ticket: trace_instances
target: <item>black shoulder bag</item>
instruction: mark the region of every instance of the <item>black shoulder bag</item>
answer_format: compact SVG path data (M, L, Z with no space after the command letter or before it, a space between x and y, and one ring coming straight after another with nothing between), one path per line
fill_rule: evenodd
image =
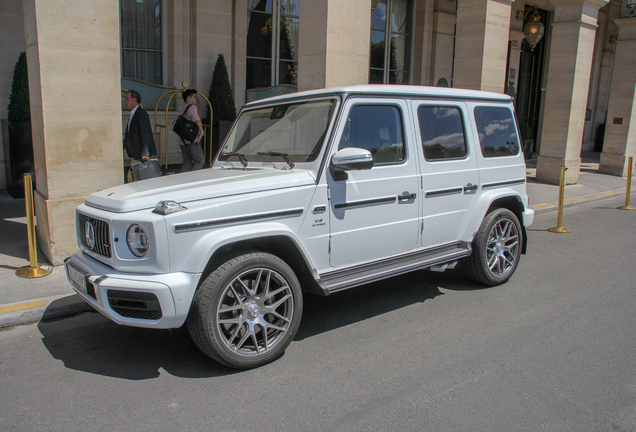
M182 113L173 123L173 131L181 138L188 141L193 142L198 135L199 129L196 123L189 120L185 118ZM184 110L184 114L185 114L191 105L187 105L186 109Z

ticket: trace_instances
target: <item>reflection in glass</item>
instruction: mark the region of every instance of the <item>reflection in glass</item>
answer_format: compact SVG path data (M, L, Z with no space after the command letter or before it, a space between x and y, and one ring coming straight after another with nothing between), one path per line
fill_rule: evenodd
M281 61L279 64L279 84L284 84L297 85L297 72L298 64L297 62Z
M455 107L420 106L418 109L418 118L421 137L425 158L430 161L448 159L455 159L465 157L467 153L462 119L459 109Z
M271 82L271 60L267 59L258 59L246 58L246 79L247 89L261 87L269 87Z
M300 16L300 0L281 0L281 14L286 15Z
M371 42L370 65L373 68L384 68L385 62L385 33L373 30L371 33Z
M483 157L494 157L518 155L520 147L516 128L516 124L511 109L500 107L476 107L474 113L482 151Z
M386 0L372 0L372 16L371 29L381 30L383 33L386 28L386 11L387 9L386 4Z
M363 148L369 150L373 156L374 165L400 162L404 160L405 155L402 134L402 124L400 110L393 106L384 106L358 105L351 108L345 129L340 140L339 149L354 147Z
M410 79L409 75L411 42L412 0L373 0L372 7L370 69L388 69L387 73L382 74L381 83L402 84L408 84ZM370 70L370 83L377 83L378 73ZM389 18L389 24L387 27L387 14ZM390 42L387 47L387 38Z
M335 100L323 100L311 102L288 104L246 111L242 113L230 135L227 139L218 160L225 161L234 157L230 153L242 153L248 162L282 162L281 156L262 154L268 152L285 153L293 162L311 162L316 160L321 151L326 133L337 104Z

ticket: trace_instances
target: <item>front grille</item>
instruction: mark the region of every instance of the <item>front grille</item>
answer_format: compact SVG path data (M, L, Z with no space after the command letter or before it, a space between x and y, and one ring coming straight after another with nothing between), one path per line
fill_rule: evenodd
M148 293L114 290L108 290L107 295L110 307L117 313L123 317L150 320L159 320L162 316L161 306L155 294Z
M109 258L111 257L111 249L109 231L109 226L107 222L103 221L78 213L78 219L80 235L80 240L84 246L96 253ZM86 233L87 229L87 222L93 227L93 237L94 243L91 248Z

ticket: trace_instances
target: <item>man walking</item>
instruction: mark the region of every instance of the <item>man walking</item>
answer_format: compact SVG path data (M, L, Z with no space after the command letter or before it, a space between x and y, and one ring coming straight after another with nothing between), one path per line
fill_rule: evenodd
M125 130L123 146L131 159L131 165L141 161L146 161L151 157L156 156L156 150L152 131L148 114L143 108L140 108L141 100L141 95L136 91L131 89L125 95L124 102L127 109L130 110L130 117ZM132 171L130 168L127 174L127 182L133 182Z

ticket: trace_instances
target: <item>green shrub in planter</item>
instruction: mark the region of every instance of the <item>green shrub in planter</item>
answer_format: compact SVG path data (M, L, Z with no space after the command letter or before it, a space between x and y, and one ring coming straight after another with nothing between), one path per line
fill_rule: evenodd
M31 122L27 66L26 53L22 52L19 57L18 61L15 64L11 89L10 99L8 107L8 120L11 122Z
M24 198L24 182L23 177L25 173L29 173L34 171L31 122L27 65L26 53L22 51L14 68L13 80L11 88L10 101L8 107L8 120L2 120L3 141L7 190L13 198Z
M533 138L532 137L532 132L530 126L525 123L520 123L519 125L521 137L524 140Z
M233 92L230 84L229 77L223 54L219 54L215 66L211 85L208 98L212 107L213 115L208 111L207 119L212 118L212 142L211 149L213 158L217 154L220 146L229 132L232 124L237 116L234 100Z

